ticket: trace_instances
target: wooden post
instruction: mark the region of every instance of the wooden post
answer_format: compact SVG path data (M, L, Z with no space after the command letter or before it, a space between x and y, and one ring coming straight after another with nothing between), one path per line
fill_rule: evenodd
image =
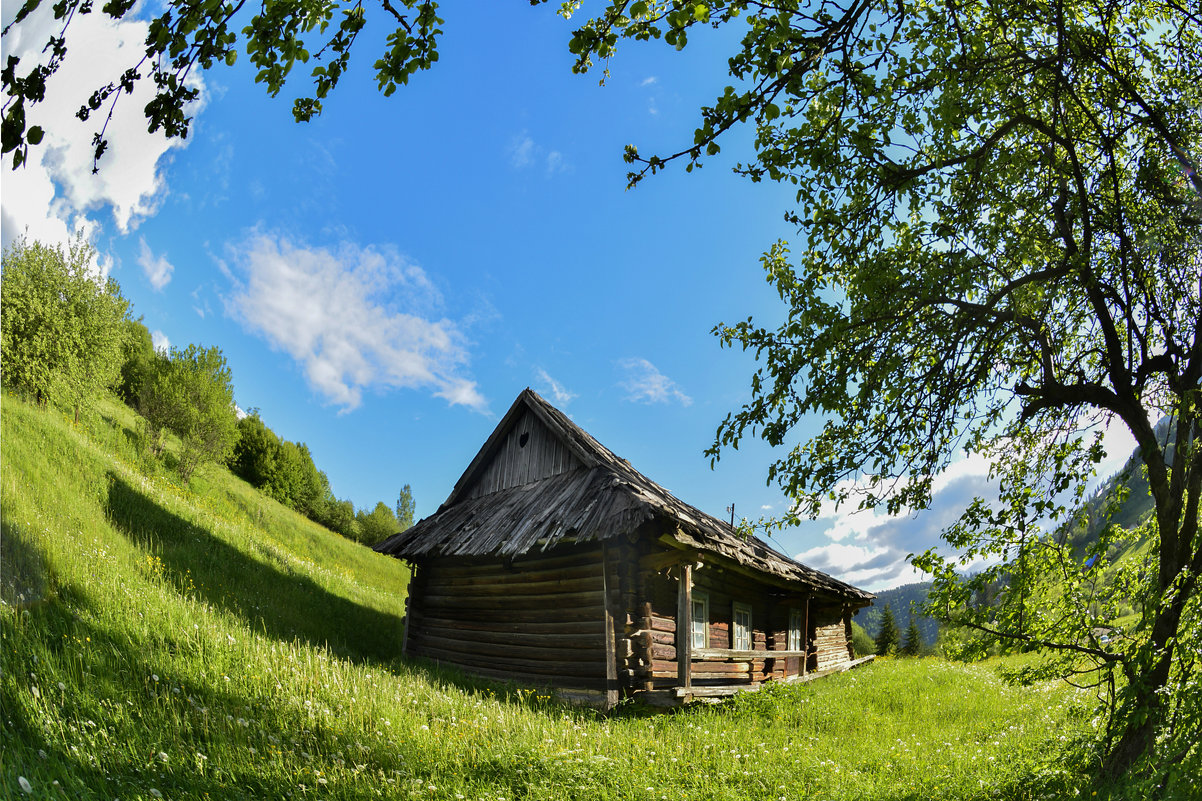
M602 545L602 578L605 614L606 684L606 710L610 709L618 703L619 693L617 674L616 635L614 621L613 602L611 598L609 573L610 565L610 550L607 545Z
M678 593L676 648L676 655L678 663L678 686L687 688L691 687L692 631L692 581L691 577L692 563L680 564L680 575Z
M803 651L806 653L802 660L802 668L801 672L804 677L808 672L808 658L810 650L809 625L809 617L811 596L805 596L802 635Z
M411 576L405 602L405 613L403 627L401 657L408 656L409 646L410 623L412 612L413 594L416 589L418 570L416 563L411 563Z

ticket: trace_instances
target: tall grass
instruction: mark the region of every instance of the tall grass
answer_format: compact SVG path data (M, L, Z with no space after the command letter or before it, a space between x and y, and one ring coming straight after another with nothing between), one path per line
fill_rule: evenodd
M402 564L338 537L261 496L223 471L212 470L183 489L138 456L133 419L122 406L109 405L85 428L6 396L2 416L3 593L0 692L0 796L45 798L296 799L802 799L1059 798L1085 787L1088 779L1050 757L1088 723L1078 712L1077 692L1061 684L1019 688L1001 684L992 668L926 660L886 661L806 685L776 688L716 707L695 706L666 716L625 708L607 717L557 705L536 691L480 683L432 666L408 664L398 657L406 573Z

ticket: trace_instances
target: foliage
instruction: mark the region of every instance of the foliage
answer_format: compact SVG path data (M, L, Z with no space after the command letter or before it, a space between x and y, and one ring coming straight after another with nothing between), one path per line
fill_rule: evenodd
M883 656L892 655L897 649L899 642L899 635L892 610L889 606L885 606L882 611L879 631L876 638L876 645L875 654Z
M150 19L145 51L114 80L98 84L76 116L85 121L96 113L105 117L93 140L95 163L107 149L106 129L119 98L132 93L137 83L148 78L154 85L154 96L144 109L150 133L162 130L165 136L186 138L191 124L191 105L200 95L191 73L223 63L232 66L237 59L239 24L246 53L255 69L255 83L263 83L270 97L278 97L294 67L313 61L311 94L293 100L293 117L300 123L320 114L324 98L335 88L349 67L353 45L368 23L368 13L361 2L343 6L331 1L269 0L242 14L244 3L231 0L169 0L161 14ZM96 8L89 0L64 0L53 5L53 20L60 21L37 62L30 65L9 54L1 74L5 96L2 131L3 153L11 153L14 170L28 159L28 147L40 145L45 132L41 126L27 124L27 115L47 97L48 80L57 72L74 41L70 28L79 15L100 12L117 21L141 13L132 0L114 0ZM388 97L417 70L427 69L438 60L437 40L442 32L436 3L429 0L401 0L395 5L385 0L377 16L394 27L373 67L379 90ZM27 0L2 35L31 25L41 0Z
M303 443L282 441L261 419L257 411L253 411L237 422L239 436L229 462L231 469L270 497L314 520L318 520L324 510L328 481L315 465L308 447Z
M398 522L393 510L382 501L377 503L376 507L369 513L361 509L356 515L358 526L359 541L369 545L373 545L396 533L400 530Z
M572 38L578 69L611 57L619 39L660 39L680 49L696 27L740 27L744 34L728 63L738 87L727 87L702 115L691 144L671 155L646 157L628 146L632 185L679 159L692 168L720 151L722 134L745 121L755 126L755 154L735 170L754 181L771 180L796 186L796 205L786 216L800 229L796 263L784 241L771 247L762 262L787 311L783 324L764 327L750 320L716 328L720 341L757 355L750 400L720 425L711 457L753 435L789 449L768 471L795 502L786 523L831 501L898 512L927 506L935 479L961 451L987 455L1004 494L1001 504L976 503L946 536L958 553L951 561L932 549L915 563L936 576L933 596L942 616L989 629L993 636L1052 650L1063 674L1100 667L1121 672L1124 683L1106 731L1108 775L1155 764L1156 738L1170 735L1171 675L1194 672L1187 650L1176 647L1202 565L1198 520L1202 457L1197 441L1202 395L1201 179L1192 151L1202 140L1202 19L1196 5L1170 0L1003 0L997 3L835 0L767 6L741 1L611 3ZM1038 532L1041 521L1063 522L1103 455L1097 423L1111 421L1124 425L1136 439L1154 500L1159 539L1155 560L1125 588L1145 601L1137 629L1117 642L1099 642L1081 604L1082 567ZM1013 614L992 627L989 610L971 606L959 568L974 560L999 564L967 584L1006 581ZM1046 615L1048 589L1039 570L1057 571L1065 591ZM1155 437L1154 424L1165 415L1177 421L1172 449ZM821 432L801 437L798 424L822 414Z
M162 451L166 430L175 434L182 440L177 469L186 483L200 464L215 462L224 463L236 443L238 432L230 370L219 348L191 344L184 350L173 348L168 357L159 361L153 378L142 394L139 409L151 427L155 451Z
M409 484L405 484L401 490L398 497L395 514L398 526L398 531L402 531L406 530L412 526L414 522L414 516L415 510L411 487Z
M923 645L922 636L915 619L912 615L904 635L903 643L898 650L899 656L915 657L919 656L923 650Z
M142 391L155 374L157 361L162 357L155 350L152 336L146 326L139 320L128 319L124 322L125 330L125 341L117 393L127 404L136 407Z
M0 278L0 347L0 377L5 385L29 394L42 403L49 402L78 412L118 381L128 305L115 282L94 274L95 250L80 235L63 248L21 238L4 252Z
M858 622L852 620L852 640L853 650L857 658L876 653L876 645L873 639Z

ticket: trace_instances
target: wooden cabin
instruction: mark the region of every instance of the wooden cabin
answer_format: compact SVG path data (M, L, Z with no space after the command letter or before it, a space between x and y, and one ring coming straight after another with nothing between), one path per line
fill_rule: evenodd
M404 634L404 653L452 664L480 676L551 688L561 697L609 708L627 696L667 705L757 688L767 680L798 681L859 663L851 645L851 616L873 599L873 595L799 563L674 497L606 448L528 388L520 394L436 513L376 546L377 551L407 560L413 569Z

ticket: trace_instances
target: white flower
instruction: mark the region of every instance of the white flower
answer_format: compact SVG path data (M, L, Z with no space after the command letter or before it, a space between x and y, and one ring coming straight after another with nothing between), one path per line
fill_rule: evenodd
M30 782L23 776L18 776L18 783L22 790L27 794L32 794L32 786Z
M158 759L165 763L168 762L169 758L165 752L160 751L157 755Z
M150 795L155 798L163 798L163 794L156 788L152 788L148 791Z

